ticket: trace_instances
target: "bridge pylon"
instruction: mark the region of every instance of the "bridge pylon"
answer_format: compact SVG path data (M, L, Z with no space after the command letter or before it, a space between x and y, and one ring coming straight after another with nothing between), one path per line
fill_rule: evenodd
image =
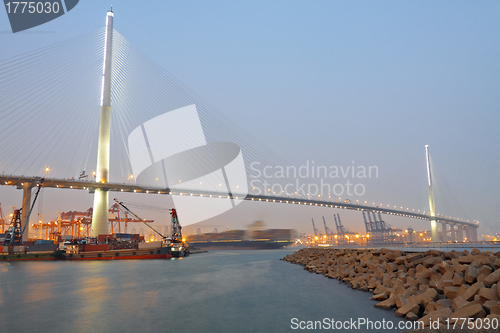
M27 183L23 183L22 187L23 191L22 212L21 221L21 227L24 232L22 235L22 241L24 242L28 241L29 235L29 214L31 206L31 196L32 188L33 188L35 184L33 183L25 182Z
M427 143L425 146L426 151L427 171L428 180L429 198L430 216L432 217L436 217L435 207L435 203L432 183L431 168L430 161L429 148ZM440 242L439 237L437 224L437 220L434 218L431 221L431 236L432 242Z
M103 71L102 86L100 124L98 144L98 150L96 176L96 181L102 183L109 183L110 140L111 102L111 81L112 59L113 24L114 12L111 10L107 12ZM108 233L108 220L109 198L109 191L105 188L96 188L94 195L93 213L91 233L94 237L99 235Z

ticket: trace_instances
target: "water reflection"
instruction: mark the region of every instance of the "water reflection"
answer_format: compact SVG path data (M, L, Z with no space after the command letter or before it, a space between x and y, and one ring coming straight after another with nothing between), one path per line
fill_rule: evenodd
M205 254L194 255L183 260L145 260L102 262L82 262L14 263L8 266L8 271L0 273L0 322L12 332L100 332L147 331L170 332L290 332L290 319L294 317L314 320L334 316L339 319L362 315L369 318L397 320L390 312L373 308L373 303L368 300L369 295L349 289L337 282L319 275L306 273L301 267L278 260L290 252L274 251L215 251Z

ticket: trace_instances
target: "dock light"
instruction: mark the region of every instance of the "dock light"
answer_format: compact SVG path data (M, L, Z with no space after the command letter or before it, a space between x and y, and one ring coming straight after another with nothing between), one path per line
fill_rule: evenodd
M317 240L318 240L318 236L315 236L314 239Z
M337 239L338 235L337 234L333 237L336 239Z
M132 173L130 176L130 179L133 179L134 177L134 175Z
M51 170L49 169L51 168L47 167L45 168L45 172L47 172Z
M359 238L359 234L356 234L355 237L358 238Z
M323 237L323 238L327 238L327 237L326 233Z
M369 234L365 237L369 238L371 236Z
M94 172L93 170L92 175L95 176L96 174L95 170Z
M185 238L182 238L182 242L185 242Z

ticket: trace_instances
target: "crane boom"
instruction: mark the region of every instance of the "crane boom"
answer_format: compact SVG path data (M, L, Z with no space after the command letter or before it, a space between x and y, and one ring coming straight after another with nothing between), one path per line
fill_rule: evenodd
M320 236L319 232L316 228L314 222L313 218L312 220L311 218L312 222L312 223L314 231L315 236Z
M141 221L147 226L159 235L164 239L166 238L166 237L151 226L146 222L145 223L145 219L143 219L133 212L121 202L119 201L115 198L114 201L121 206L127 211L139 220Z
M365 211L362 212L365 225L366 231L368 234L371 230L371 229L370 225L367 220L365 213Z
M324 217L323 215L323 220L326 234L328 236L334 235L333 234L329 228L327 227L326 222Z

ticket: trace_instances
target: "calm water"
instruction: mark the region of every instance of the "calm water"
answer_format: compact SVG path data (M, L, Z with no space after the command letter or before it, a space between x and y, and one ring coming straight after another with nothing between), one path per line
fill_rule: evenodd
M294 250L257 250L253 251L214 251L176 260L147 260L104 262L34 262L0 263L0 331L9 332L256 332L298 332L291 329L291 319L295 317L301 320L321 320L331 318L338 320L365 317L375 321L384 318L396 323L398 319L390 311L373 308L375 302L368 300L371 294L352 290L334 280L304 271L302 267L278 260ZM352 332L363 332L368 331L359 329Z

